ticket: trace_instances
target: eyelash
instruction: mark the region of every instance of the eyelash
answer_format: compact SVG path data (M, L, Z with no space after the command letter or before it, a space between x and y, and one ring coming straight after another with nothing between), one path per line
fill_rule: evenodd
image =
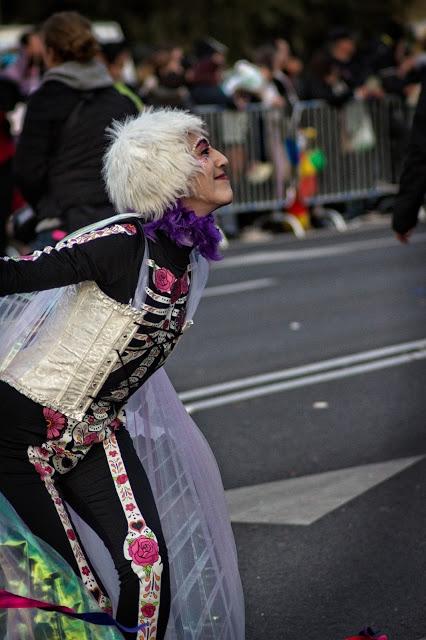
M201 151L201 155L204 156L208 156L210 152L210 147L207 147Z

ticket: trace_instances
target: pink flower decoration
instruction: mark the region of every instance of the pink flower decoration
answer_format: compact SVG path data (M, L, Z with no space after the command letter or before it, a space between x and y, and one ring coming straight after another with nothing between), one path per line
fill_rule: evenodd
M117 451L113 450L109 452L109 456L113 457L117 456Z
M118 476L117 475L116 482L121 485L127 482L128 478L129 477L125 474L122 474Z
M128 233L132 235L136 234L137 231L135 226L129 223L125 223L127 224L120 225L124 227Z
M129 546L129 554L132 560L136 565L143 566L155 564L159 557L159 548L156 540L145 536L140 536L131 542Z
M90 568L89 570L88 566L83 566L81 570L82 574L86 576L88 576L90 573Z
M84 437L83 444L86 445L90 445L96 442L96 443L99 442L99 434L95 433L90 433Z
M76 538L74 531L71 529L67 529L66 532L69 539L73 541L77 539Z
M141 611L142 615L146 618L150 618L154 616L156 609L155 605L148 603L141 607Z
M155 285L160 292L166 292L170 293L172 285L175 283L176 279L174 275L166 268L160 268L155 271L154 280Z
M122 421L117 418L116 418L111 422L110 426L112 430L115 430L121 427L122 425Z
M52 447L54 451L57 455L63 455L65 453L65 449L61 447L55 446L53 447Z
M47 423L47 439L53 439L59 437L61 432L65 427L67 423L66 417L62 414L44 406L43 411L44 417Z
M49 475L53 472L53 468L48 465L43 466L39 463L35 463L34 466L37 472L38 472L42 479Z
M130 503L126 505L126 510L129 511L133 511L135 509L135 505L132 503Z
M61 240L66 237L67 233L59 229L55 229L52 233L52 239L56 241L54 242L57 242Z

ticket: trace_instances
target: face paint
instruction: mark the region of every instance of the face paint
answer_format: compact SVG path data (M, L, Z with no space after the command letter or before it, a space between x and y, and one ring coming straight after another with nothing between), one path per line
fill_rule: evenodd
M204 167L208 164L210 152L211 147L209 141L203 137L198 139L194 145L193 144L192 152L202 167Z
M192 154L199 164L201 169L193 178L190 188L191 195L184 199L183 204L188 208L194 211L197 216L205 216L221 206L228 204L232 201L232 189L226 174L226 169L228 162L225 156L215 149L211 147L209 141L203 136L197 137L193 136L194 143L190 146Z

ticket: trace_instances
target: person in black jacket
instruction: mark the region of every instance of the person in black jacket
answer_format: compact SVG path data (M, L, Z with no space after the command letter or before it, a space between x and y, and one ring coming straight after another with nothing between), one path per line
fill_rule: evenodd
M6 249L7 241L6 227L7 221L12 212L14 185L12 169L13 158L15 151L15 146L12 134L10 130L10 124L6 114L15 108L16 104L22 97L18 84L13 80L7 77L0 76L0 192L1 196L0 201L0 255L3 255Z
M398 239L403 243L407 243L410 235L418 220L419 211L424 201L426 192L426 67L422 67L422 89L414 118L412 130L400 182L399 192L395 202L392 225Z
M16 180L25 198L37 213L38 249L51 242L52 231L59 229L65 234L113 214L113 209L108 199L101 176L101 163L107 141L106 130L113 120L137 114L137 109L131 100L117 92L104 65L97 60L98 45L92 33L89 21L76 12L60 12L51 16L42 27L47 70L41 86L30 98L23 129L17 149L15 165ZM53 239L61 239L56 232Z

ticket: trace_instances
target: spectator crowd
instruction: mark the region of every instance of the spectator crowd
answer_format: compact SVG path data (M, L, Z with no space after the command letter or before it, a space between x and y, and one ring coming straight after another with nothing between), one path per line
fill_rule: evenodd
M146 105L193 109L205 104L238 114L256 105L266 108L283 108L290 114L297 101L319 99L339 108L352 99L380 100L386 95L395 95L413 107L418 99L422 69L426 66L426 42L416 41L402 24L390 22L381 34L367 41L344 27L334 27L324 38L324 44L306 61L297 56L286 39L276 38L253 49L244 59L231 64L227 46L211 37L205 37L192 44L170 43L164 46L131 46L125 41L97 42L86 19L72 11L53 15L42 26L23 33L17 50L0 53L0 252L4 253L12 235L20 251L29 244L39 249L84 224L88 224L112 213L102 184L101 163L106 142L105 131L111 122L136 113ZM236 136L233 142L231 164L244 163ZM244 133L244 121L235 118L230 121Z

